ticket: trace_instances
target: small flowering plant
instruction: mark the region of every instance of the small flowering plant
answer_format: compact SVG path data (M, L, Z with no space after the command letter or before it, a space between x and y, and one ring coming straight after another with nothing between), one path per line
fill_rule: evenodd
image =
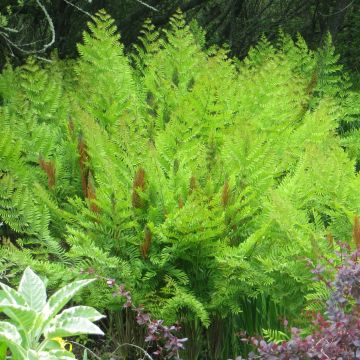
M318 314L314 316L313 323L314 329L313 333L303 339L299 329L291 328L292 338L281 343L269 342L252 337L251 342L257 348L257 353L253 353L249 354L249 359L258 359L258 358L270 360L281 359L340 359L345 360L356 359L360 359L360 249L344 258L343 264L337 267L337 273L334 281L328 285L331 287L331 294L329 299L326 304L326 310L324 315ZM313 272L321 280L325 268L316 267ZM237 360L242 359L239 356Z
M147 332L145 342L156 344L157 349L152 353L157 357L168 360L172 359L176 360L180 360L179 351L184 349L184 343L189 339L185 338L178 338L174 333L178 332L181 328L178 324L168 326L164 324L163 320L152 320L150 315L144 311L143 306L137 307L133 304L131 295L129 291L126 291L124 285L119 285L114 295L123 296L126 300L124 307L129 308L136 312L136 320L138 324L146 326Z
M76 306L60 311L78 291L96 279L80 280L71 283L56 292L48 299L44 282L28 267L24 272L17 291L0 282L0 312L6 315L11 321L0 321L0 348L4 344L10 351L13 360L65 360L76 359L70 348L66 348L67 342L62 339L65 337L84 334L92 334L103 335L102 331L93 322L105 317L92 307L82 306ZM2 353L6 353L6 349Z
M153 320L150 315L146 312L142 306L135 306L130 292L126 290L124 285L117 285L115 280L98 276L97 277L105 281L108 286L115 289L113 295L125 298L124 308L132 309L136 314L136 321L139 326L146 326L146 334L145 341L156 348L152 355L162 359L168 360L172 359L177 360L181 360L179 351L184 349L184 343L189 339L185 338L179 338L176 336L176 332L180 331L181 327L177 324L170 326L165 325L163 320ZM89 269L81 272L85 273L94 274L94 269Z

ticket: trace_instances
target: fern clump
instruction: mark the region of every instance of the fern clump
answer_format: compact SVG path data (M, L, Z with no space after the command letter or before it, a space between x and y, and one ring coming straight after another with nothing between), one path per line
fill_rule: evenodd
M113 20L101 10L93 19L78 46L79 58L72 62L53 61L52 66L41 66L32 59L17 69L6 68L0 78L0 123L3 135L0 139L0 219L1 255L9 260L0 264L0 271L10 278L18 274L27 265L48 275L54 287L73 279L81 268L89 268L101 275L124 282L132 292L135 303L141 303L156 316L169 321L183 320L185 333L198 335L198 340L188 345L190 359L202 354L208 358L226 358L243 350L236 332L244 329L253 334L268 329L267 338L277 341L282 337L280 317L295 321L315 294L306 261L334 251L328 238L349 240L354 215L360 212L358 162L357 94L351 89L347 76L343 73L329 36L319 50L310 50L299 34L295 41L281 32L275 45L263 37L243 61L231 59L225 49L204 49L203 32L194 24L187 25L181 13L177 12L166 29L159 31L148 21L132 54L125 54ZM106 286L91 289L84 299L88 304L110 309L120 309L121 305ZM7 91L9 82L17 85Z

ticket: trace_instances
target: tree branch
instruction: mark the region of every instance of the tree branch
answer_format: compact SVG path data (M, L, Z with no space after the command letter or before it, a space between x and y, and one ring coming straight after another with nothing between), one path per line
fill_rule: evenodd
M341 9L340 9L337 11L333 13L325 14L324 14L319 11L319 14L324 17L329 17L339 14L349 8L355 1L356 0L352 0L351 2Z
M11 28L5 27L1 27L0 25L0 28L4 29L4 30L9 32L18 33L19 31L19 30Z
M45 52L47 48L48 48L54 44L55 40L55 31L53 22L48 13L46 9L40 1L41 0L36 0L37 3L44 13L49 25L51 33L52 33L52 37L51 41L47 44L44 45L43 49L37 52Z
M152 10L158 12L159 10L152 6L140 0L134 0L137 1L139 3Z
M51 35L51 39L48 43L44 44L41 49L28 50L24 47L26 47L33 45L43 40L39 40L32 42L24 44L15 42L11 40L7 32L20 34L21 30L11 28L3 27L1 28L6 31L0 31L0 36L4 39L8 46L9 46L25 54L34 54L43 53L50 47L55 43L55 31L53 22L48 12L45 7L40 1L41 0L36 0L37 5L38 5L44 14L50 29Z
M88 17L93 18L93 17L90 13L79 7L73 3L68 0L62 0L79 11L83 13L88 16Z

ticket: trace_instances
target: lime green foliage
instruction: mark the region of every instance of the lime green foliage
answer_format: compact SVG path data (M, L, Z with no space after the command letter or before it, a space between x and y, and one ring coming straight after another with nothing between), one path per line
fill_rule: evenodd
M281 331L277 330L269 329L263 329L263 335L265 340L266 338L266 341L271 342L278 344L280 344L285 341L289 340L289 336L285 333Z
M0 282L1 289L0 296L0 312L4 313L11 321L0 321L0 346L6 345L10 349L13 360L44 359L54 360L59 359L75 359L74 354L64 348L62 338L82 334L103 334L99 327L92 323L104 317L93 308L85 306L78 306L69 308L59 313L59 312L79 290L94 281L94 279L77 281L69 284L56 292L47 300L45 284L29 267L24 272L17 291Z
M313 293L312 280L305 261L333 251L326 237L349 240L353 217L360 209L358 191L360 183L356 168L360 153L356 120L358 115L357 98L339 65L329 37L319 51L311 51L300 36L294 41L282 32L275 46L263 38L244 61L231 60L224 49L203 49L203 32L197 26L187 26L181 14L175 14L166 30L159 32L149 23L145 24L140 43L131 54L125 55L112 19L102 10L84 35L84 42L78 46L80 58L71 64L55 60L49 67L40 68L33 60L14 70L8 67L0 78L0 93L3 104L0 108L0 219L4 224L0 229L3 244L0 254L9 260L0 263L0 270L10 278L27 265L48 275L51 287L76 277L76 269L91 267L98 273L125 283L138 303L143 303L154 315L167 321L183 320L185 332L195 341L187 346L189 358L194 359L202 352L210 359L231 357L240 352L242 346L236 333L244 329L251 333L278 328L281 316L295 321L306 304L305 294ZM88 304L115 309L121 306L105 286L96 286L84 298Z

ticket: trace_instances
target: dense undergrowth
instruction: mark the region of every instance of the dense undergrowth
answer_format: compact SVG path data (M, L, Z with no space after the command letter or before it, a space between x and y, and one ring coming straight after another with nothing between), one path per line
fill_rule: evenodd
M29 266L48 279L48 287L53 289L79 277L80 269L91 268L95 273L125 284L136 304L142 304L156 318L164 319L166 323L181 322L184 336L189 338L183 358L225 359L248 351L238 334L244 330L251 335L281 330L284 317L293 325L306 327L305 310L318 311L329 294L328 289L314 282L307 266L309 259L315 262L321 256L335 256L336 240L350 241L354 217L360 209L358 165L360 158L360 148L358 124L359 94L351 89L349 78L342 70L329 36L318 51L311 51L300 36L294 41L280 31L277 44L270 44L264 37L243 61L228 58L226 49L205 49L203 32L194 24L187 26L180 13L175 14L166 31L158 32L150 23L146 23L140 41L131 54L125 55L112 19L102 10L95 17L78 48L80 56L76 61L59 61L54 57L50 64L41 64L31 58L21 67L4 69L0 78L0 240L0 278L14 285L25 267ZM106 285L92 285L76 300L107 312L107 347L123 342L145 346L132 313L121 309L123 304Z
M245 343L249 341L254 345L256 351L249 353L249 359L260 359L267 360L282 359L286 360L293 359L342 359L347 360L358 359L360 355L360 264L359 260L360 248L350 254L348 244L341 244L341 252L337 252L338 257L336 261L328 258L325 262L327 266L319 265L311 271L316 275L314 280L324 285L329 291L328 301L322 303L327 306L324 312L312 312L312 319L310 327L304 331L294 327L287 329L288 334L276 330L265 334L267 341L262 338L244 338ZM358 246L360 238L355 238ZM357 222L357 231L360 230ZM237 360L244 359L238 356ZM286 320L284 326L288 326Z

